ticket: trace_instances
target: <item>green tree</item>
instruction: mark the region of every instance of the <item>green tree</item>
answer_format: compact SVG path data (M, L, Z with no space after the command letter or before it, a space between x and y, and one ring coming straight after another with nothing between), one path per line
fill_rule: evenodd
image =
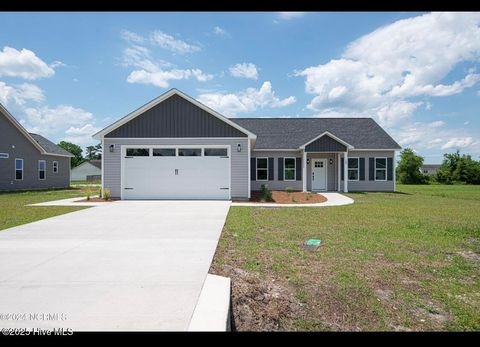
M101 159L102 148L101 147L101 143L100 143L95 146L87 146L86 149L86 159L91 160L97 159Z
M459 149L454 153L448 153L444 154L444 160L436 176L437 181L446 184L452 184L456 182L461 182L469 184L480 184L480 161L476 161L469 155L460 155Z
M71 158L71 168L75 167L79 165L84 161L82 153L83 151L81 147L75 144L69 142L63 141L57 144L59 145L58 146L64 149L73 155L74 157Z
M424 161L423 157L416 155L413 149L407 148L401 152L401 158L398 164L397 169L397 177L400 182L406 184L423 184L428 182L428 178L421 172L421 167Z

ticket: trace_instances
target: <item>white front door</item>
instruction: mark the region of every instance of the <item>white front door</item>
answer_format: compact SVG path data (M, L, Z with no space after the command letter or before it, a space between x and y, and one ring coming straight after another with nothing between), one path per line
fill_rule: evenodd
M312 190L327 190L327 159L312 159L311 181L312 185Z

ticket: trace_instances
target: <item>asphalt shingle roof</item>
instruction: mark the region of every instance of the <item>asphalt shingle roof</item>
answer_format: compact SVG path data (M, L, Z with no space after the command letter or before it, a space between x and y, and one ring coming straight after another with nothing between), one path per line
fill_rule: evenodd
M89 160L88 162L99 169L101 169L101 160Z
M49 140L38 134L33 133L29 133L33 138L46 152L54 154L65 155L72 156L72 154L55 144Z
M358 149L401 149L397 142L381 127L371 118L229 118L234 122L257 135L257 140L255 146L256 149L295 149L310 141L324 132L327 131Z

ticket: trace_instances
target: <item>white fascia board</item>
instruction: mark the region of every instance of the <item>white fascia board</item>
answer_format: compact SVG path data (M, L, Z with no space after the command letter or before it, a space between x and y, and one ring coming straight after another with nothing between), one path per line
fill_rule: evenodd
M156 98L134 111L117 121L113 123L109 126L103 129L92 136L94 139L99 140L105 135L123 125L157 105L168 98L175 94L181 96L181 97L207 112L216 117L245 134L250 138L256 138L256 135L252 133L246 129L240 126L227 118L191 97L178 90L174 88Z
M300 149L305 149L306 146L324 136L328 136L344 145L349 149L353 149L354 147L348 143L343 140L339 138L327 131L323 132L323 133L304 144L305 145L300 146Z

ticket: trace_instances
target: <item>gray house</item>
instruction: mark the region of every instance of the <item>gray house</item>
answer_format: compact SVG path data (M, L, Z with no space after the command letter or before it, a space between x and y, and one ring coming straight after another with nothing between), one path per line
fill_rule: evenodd
M423 166L422 164L420 171L424 174L432 176L435 175L440 168L441 166L441 164L424 164Z
M70 162L71 154L40 135L27 132L23 126L0 104L0 191L22 190L56 188L67 188L70 184Z
M112 197L123 199L249 199L252 190L259 190L263 183L273 190L283 190L289 187L299 191L395 191L395 152L402 148L371 118L227 118L178 90L172 89L97 133L93 137L103 143L102 187L110 190Z

